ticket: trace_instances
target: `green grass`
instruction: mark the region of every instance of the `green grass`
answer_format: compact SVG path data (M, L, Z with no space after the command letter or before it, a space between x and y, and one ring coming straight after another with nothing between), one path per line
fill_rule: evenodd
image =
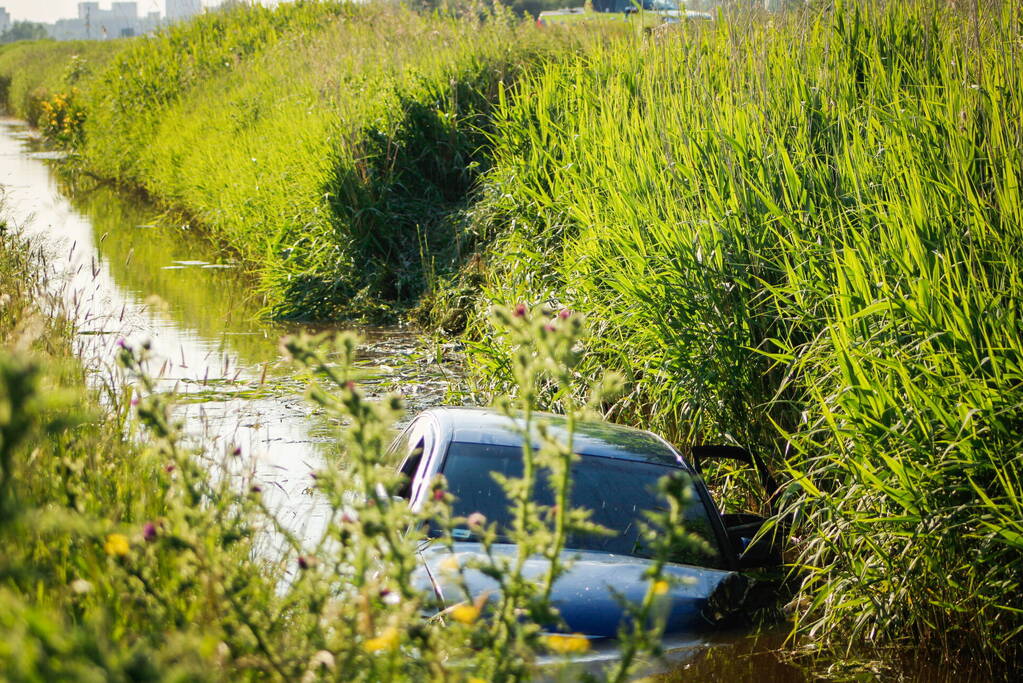
M185 212L215 240L257 271L270 315L287 318L390 317L390 306L412 304L438 273L453 270L473 238L457 219L480 172L485 169L488 120L499 93L524 71L579 42L572 37L546 35L500 11L487 13L487 21L423 15L384 4L297 2L270 11L258 6L211 13L148 38L128 41L109 65L83 82L72 106L81 108L84 123L64 129L63 118L55 116L53 126L73 145L85 170ZM34 72L21 76L21 61L6 67L0 58L0 75L53 81L53 67L43 79ZM67 50L46 59L58 64ZM52 109L70 108L62 99Z
M783 503L802 514L796 532L804 600L797 622L817 643L929 643L945 653L965 649L987 661L1020 657L1023 483L1021 303L1023 299L1023 229L1019 185L1023 156L1020 8L982 3L979 16L927 3L843 4L800 13L736 17L638 45L632 41L598 46L578 60L555 64L523 80L498 113L493 168L483 180L484 198L474 209L479 225L495 237L483 303L548 302L582 311L597 323L582 380L612 368L628 376L631 393L607 409L616 419L651 426L678 441L733 441L763 453L789 482ZM478 324L472 357L483 391L508 386L507 353L498 334Z

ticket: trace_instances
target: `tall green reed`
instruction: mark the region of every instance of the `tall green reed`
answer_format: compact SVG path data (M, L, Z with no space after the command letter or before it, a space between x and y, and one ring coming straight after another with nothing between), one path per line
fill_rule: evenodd
M725 440L758 450L788 479L782 507L802 520L796 531L804 599L797 624L818 642L931 643L948 654L966 646L990 661L1019 657L1019 472L1020 142L1019 8L983 2L976 13L928 3L839 3L781 15L726 16L714 25L692 26L650 41L603 44L525 79L500 108L494 145L495 161L474 214L496 240L485 298L491 302L551 301L587 312L597 333L579 376L615 369L626 377L627 393L604 410L620 419L640 421L682 441ZM483 393L508 384L507 349L479 324L471 355Z

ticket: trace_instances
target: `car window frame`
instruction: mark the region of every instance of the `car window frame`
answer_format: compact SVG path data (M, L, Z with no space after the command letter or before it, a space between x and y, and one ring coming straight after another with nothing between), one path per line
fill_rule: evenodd
M675 455L681 469L687 473L691 480L693 489L700 498L711 520L711 524L715 531L719 548L729 568L734 571L738 569L738 554L729 537L719 508L711 495L703 478L672 444L659 435L650 433L657 439L667 446Z
M406 451L401 457L401 462L397 469L401 473L409 477L408 489L409 493L406 499L411 507L420 495L423 485L422 471L432 456L433 447L437 440L437 425L430 415L421 415L412 421L395 440L389 450L397 449L403 440L407 441ZM410 463L414 458L418 458L413 472L409 473ZM416 456L415 451L419 449L420 443L423 451ZM417 430L422 430L421 434L416 434Z

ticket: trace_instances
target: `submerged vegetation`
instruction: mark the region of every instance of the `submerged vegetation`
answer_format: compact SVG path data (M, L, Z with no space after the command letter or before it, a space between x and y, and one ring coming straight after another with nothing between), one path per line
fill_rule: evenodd
M594 334L574 374L578 392L610 368L623 374L627 391L601 407L612 418L653 428L680 442L733 441L763 455L783 484L775 502L792 522L794 561L801 583L795 623L817 644L927 645L946 656L967 650L993 666L1019 664L1023 632L1023 324L1023 219L1018 182L1023 171L1023 9L1011 3L820 2L792 12L723 14L715 22L671 27L643 37L628 31L585 33L533 30L498 10L463 18L426 16L388 6L305 2L211 14L153 37L73 50L59 43L0 49L0 81L11 109L26 117L65 112L52 136L73 147L79 168L179 208L258 272L267 311L280 317L378 316L419 300L422 319L467 333L475 381L481 396L515 389L512 349L486 313L492 305L556 303L588 315ZM572 388L544 391L548 404L564 408Z

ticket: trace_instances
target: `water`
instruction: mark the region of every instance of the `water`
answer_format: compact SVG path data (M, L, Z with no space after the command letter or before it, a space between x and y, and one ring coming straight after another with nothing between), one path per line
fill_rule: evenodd
M253 469L268 502L291 532L313 543L323 528L325 507L309 492L312 472L328 465L336 454L335 429L302 398L303 385L282 358L278 347L281 336L301 331L303 327L272 324L258 318L261 302L250 279L229 256L215 249L186 224L170 222L155 206L102 185L78 192L64 185L52 164L58 155L41 150L32 133L19 121L0 119L0 185L4 190L4 217L52 254L50 289L79 327L76 348L97 383L111 376L118 343L138 344L150 341L155 358L149 367L163 389L174 389L180 398L178 410L192 439L201 443L207 453L226 453L240 446L245 469ZM451 348L427 353L415 332L398 329L359 329L368 342L364 355L370 392L394 389L404 394L412 410L440 401L458 369L436 360Z

